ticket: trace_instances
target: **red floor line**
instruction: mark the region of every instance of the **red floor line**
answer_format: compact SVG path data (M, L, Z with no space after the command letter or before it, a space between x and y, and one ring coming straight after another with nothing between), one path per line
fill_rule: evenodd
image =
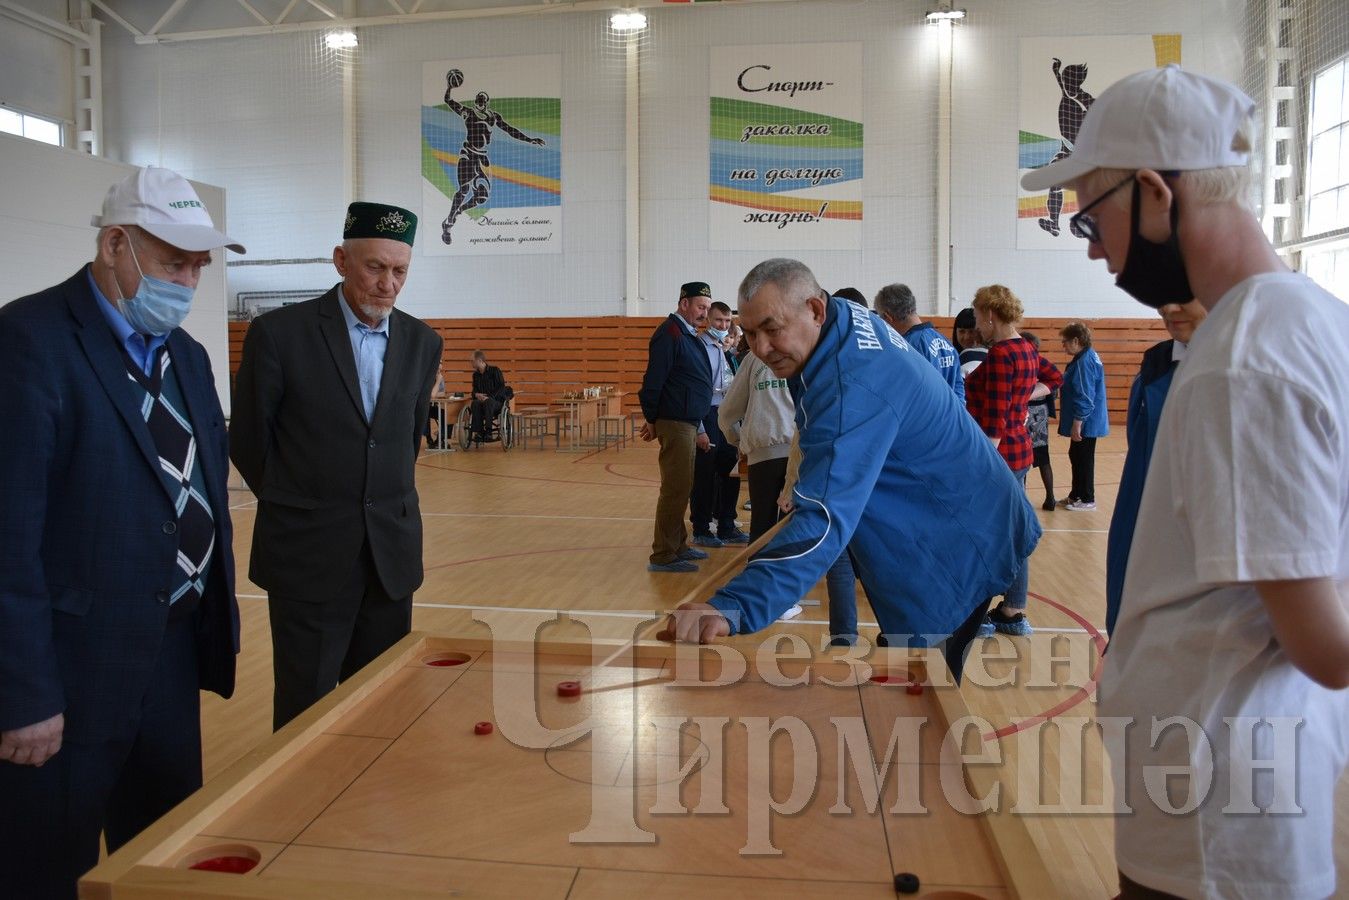
M555 548L494 555L458 560L424 567L428 570L447 568L472 563L555 553L574 553L598 550L625 549L643 549L649 545L599 545L580 548L574 547Z
M612 482L601 482L565 479L549 478L468 470L440 465L433 465L428 461L418 461L417 465L427 467L435 470L488 477L565 484L628 487L650 487L655 485L644 483Z
M1056 705L1034 716L982 735L984 741L999 739L1036 726L1078 705L1089 697L1098 684L1102 659L1099 655L1087 685ZM1099 654L1105 647L1105 637L1087 620L1075 611L1045 596L1028 591L1028 596L1033 597L1064 613L1085 629L1090 636Z
M614 470L615 463L610 463L605 465L605 471L617 477L629 479L648 484L660 485L659 479L650 479L632 475L628 475Z

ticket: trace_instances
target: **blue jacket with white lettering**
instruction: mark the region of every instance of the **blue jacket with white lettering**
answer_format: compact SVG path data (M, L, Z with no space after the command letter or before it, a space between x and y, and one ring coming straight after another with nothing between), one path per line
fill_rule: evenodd
M727 616L734 634L761 630L807 593L847 546L884 634L914 636L910 645L936 644L956 629L985 598L1004 592L1038 540L1042 531L1019 483L938 372L878 317L861 306L831 298L820 339L800 375L791 380L803 459L795 492L796 512L775 538L753 556L742 573L719 590L709 602Z
M902 338L932 364L963 403L965 399L965 388L958 350L928 322L922 322L904 333Z

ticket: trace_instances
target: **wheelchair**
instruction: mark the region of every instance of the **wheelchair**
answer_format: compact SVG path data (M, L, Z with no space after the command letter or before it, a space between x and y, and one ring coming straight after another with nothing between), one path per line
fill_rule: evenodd
M466 403L460 411L456 424L457 441L461 450L466 451L476 444L479 448L484 443L499 443L504 451L509 451L517 442L520 425L519 418L513 411L514 397L509 397L481 433L472 433L472 414L471 403Z

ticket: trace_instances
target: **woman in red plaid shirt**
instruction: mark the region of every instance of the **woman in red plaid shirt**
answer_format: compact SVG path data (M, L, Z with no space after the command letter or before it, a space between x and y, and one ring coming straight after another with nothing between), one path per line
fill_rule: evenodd
M1033 461L1032 441L1027 428L1027 405L1041 383L1043 393L1062 384L1062 376L1042 359L1033 345L1019 334L1015 326L1022 319L1023 307L1018 298L1004 285L991 285L977 290L973 303L977 327L981 336L991 344L986 360L966 377L966 407L1023 485ZM991 611L981 630L981 635L991 635L994 630L1013 635L1029 635L1033 631L1024 611L1027 603L1028 564L1026 560L998 607Z

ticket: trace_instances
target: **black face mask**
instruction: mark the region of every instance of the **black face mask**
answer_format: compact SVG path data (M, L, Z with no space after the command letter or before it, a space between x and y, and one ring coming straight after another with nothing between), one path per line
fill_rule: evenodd
M1117 286L1146 306L1156 309L1171 303L1186 303L1194 298L1178 243L1178 204L1173 192L1170 217L1171 233L1165 242L1157 243L1146 239L1139 233L1140 200L1141 184L1136 180L1134 184L1131 213L1131 239L1125 263L1117 279Z

